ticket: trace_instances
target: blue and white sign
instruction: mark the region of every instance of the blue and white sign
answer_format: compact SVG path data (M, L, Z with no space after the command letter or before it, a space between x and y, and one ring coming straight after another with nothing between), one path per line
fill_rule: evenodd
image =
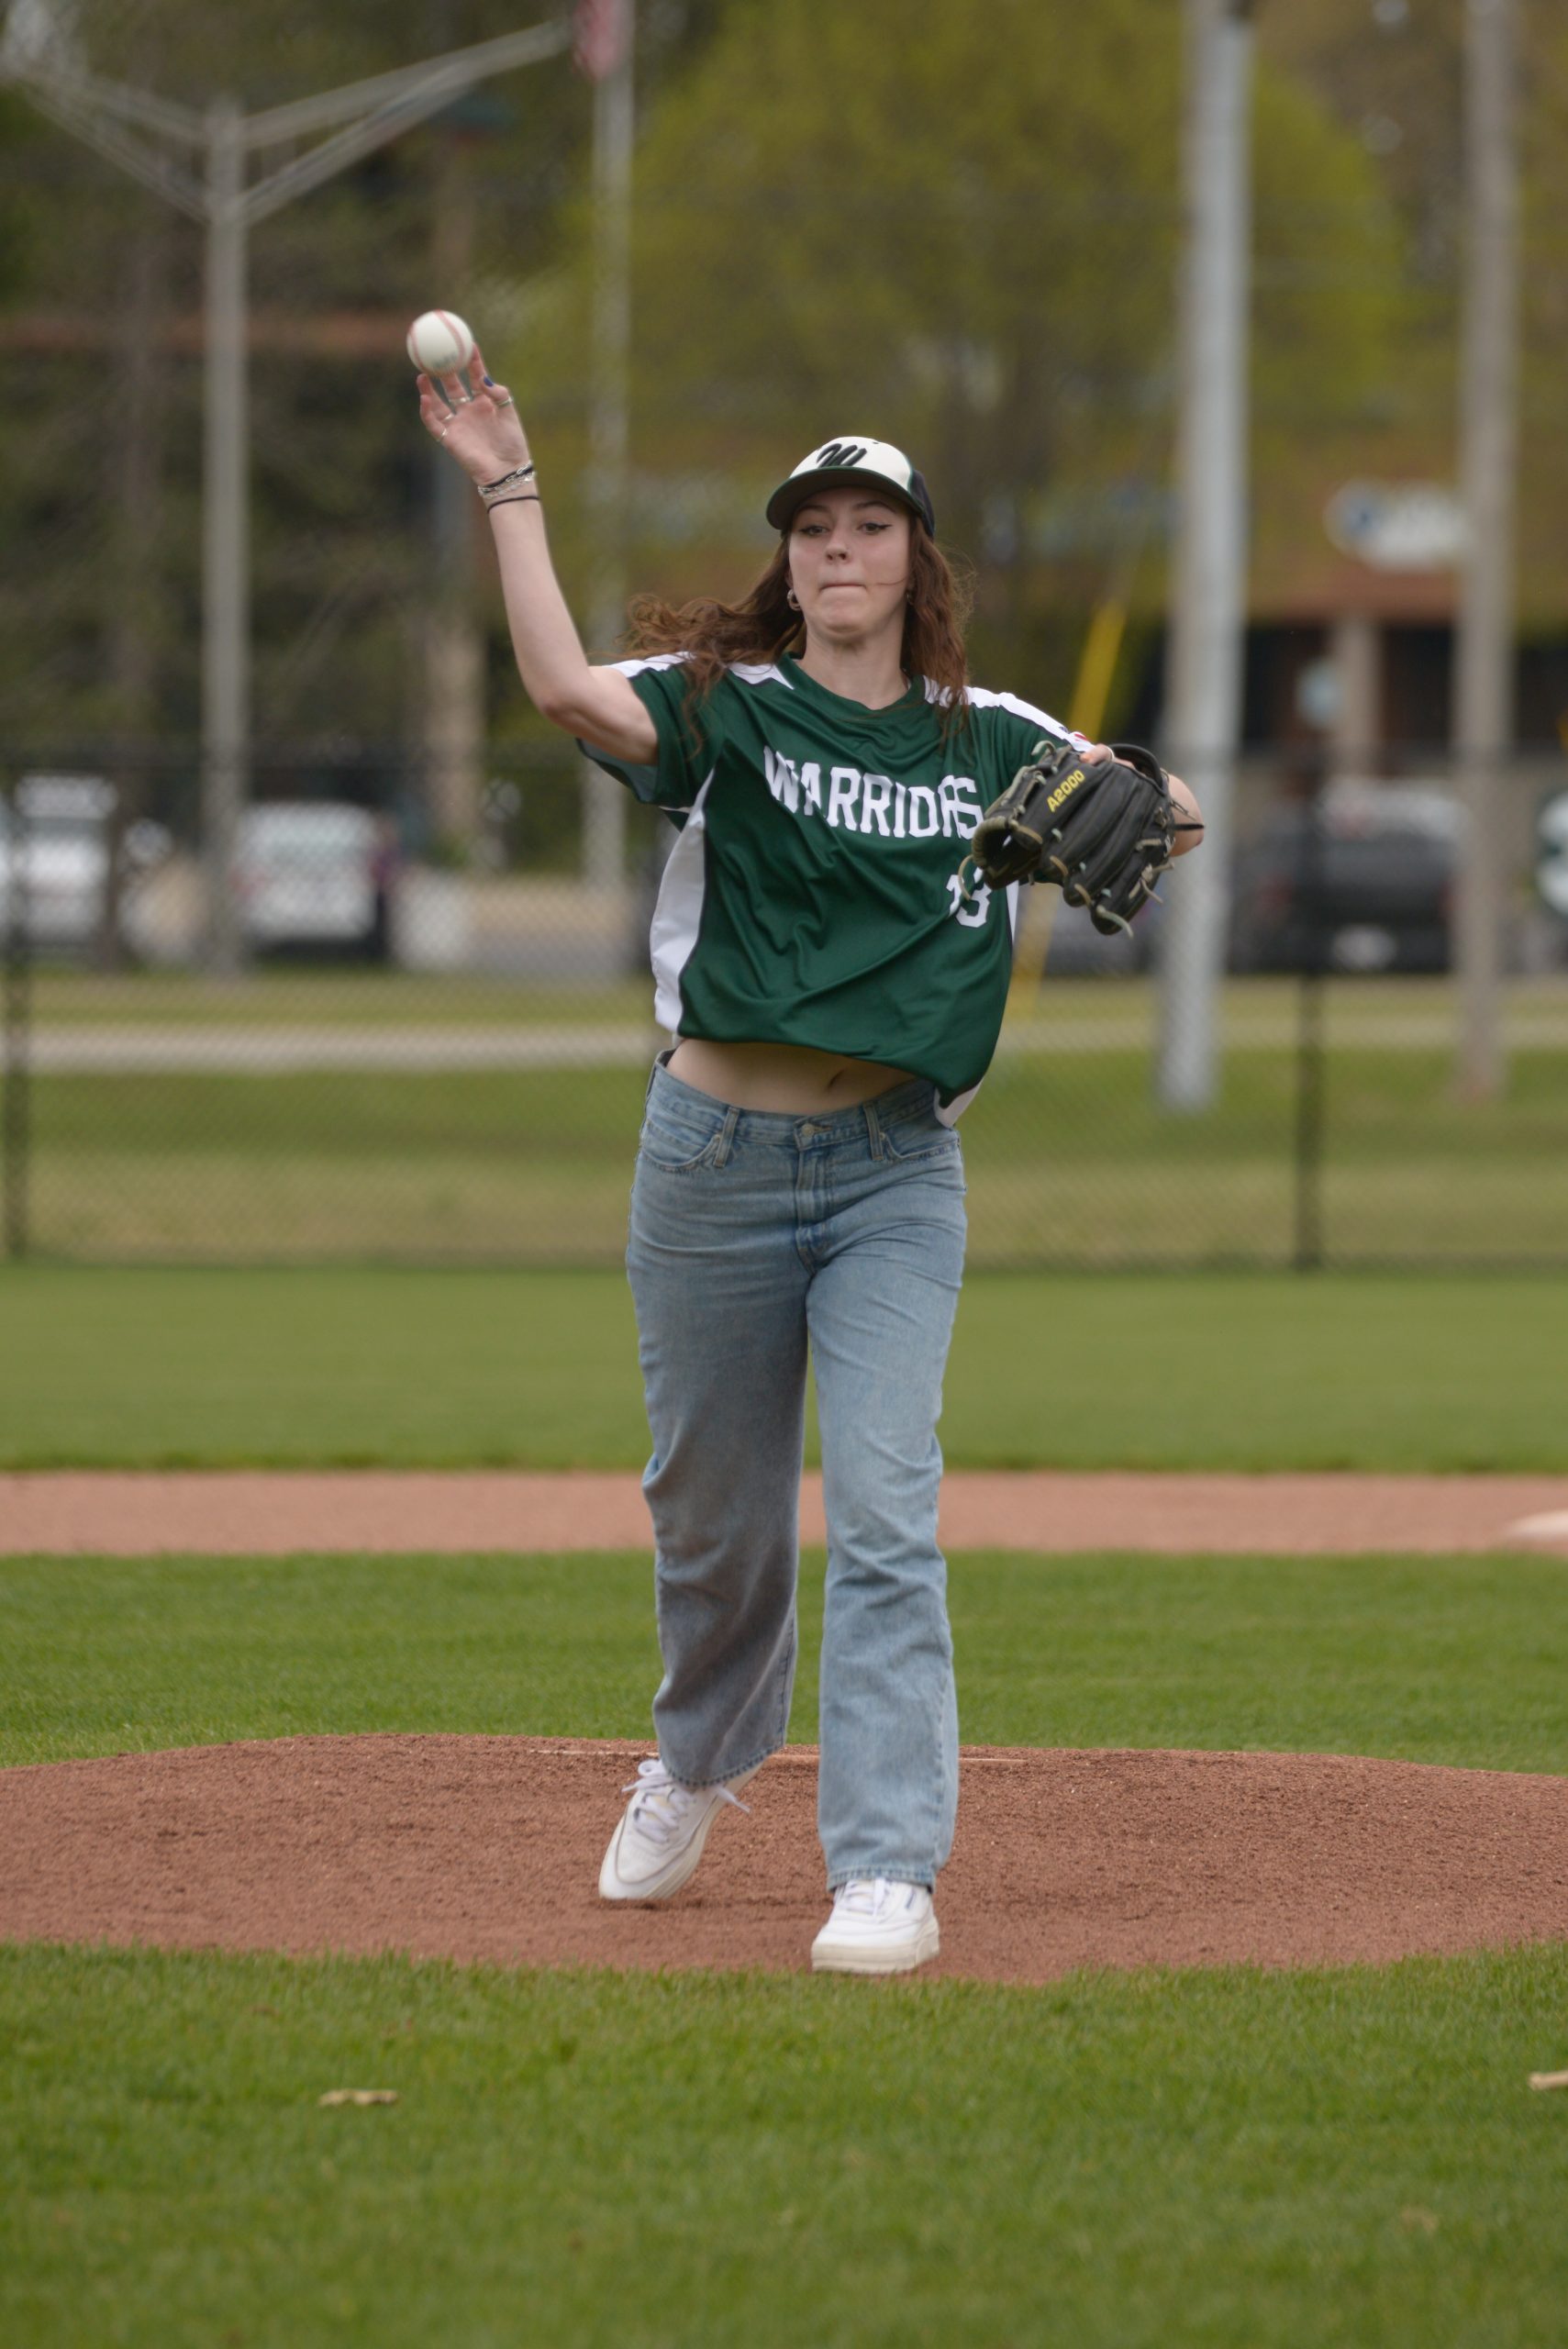
M1463 509L1452 492L1441 484L1428 483L1386 484L1365 480L1348 483L1330 498L1323 515L1329 538L1342 551L1377 570L1413 572L1433 571L1453 567L1463 552L1466 534Z

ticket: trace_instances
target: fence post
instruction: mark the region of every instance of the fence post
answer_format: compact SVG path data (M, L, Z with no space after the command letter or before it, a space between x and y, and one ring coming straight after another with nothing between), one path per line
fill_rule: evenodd
M1324 1033L1327 925L1327 896L1322 815L1323 774L1315 770L1307 800L1298 903L1305 917L1305 946L1297 998L1294 1168L1294 1269L1298 1272L1318 1271L1323 1264L1321 1186L1326 1075Z
M31 985L28 862L24 811L17 793L12 792L8 840L3 1015L0 1019L0 1230L5 1256L17 1261L28 1252L30 1124L29 1093Z

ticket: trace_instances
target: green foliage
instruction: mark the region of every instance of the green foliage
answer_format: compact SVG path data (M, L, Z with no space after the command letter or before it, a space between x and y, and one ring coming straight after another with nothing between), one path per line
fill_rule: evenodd
M1356 462L1361 469L1451 476L1463 248L1463 142L1464 8L1412 6L1377 23L1363 0L1311 0L1311 5L1259 10L1259 39L1284 76L1311 92L1366 148L1396 221L1404 297L1382 397L1388 437L1363 440ZM1521 0L1515 16L1519 59L1517 81L1521 203L1518 597L1527 629L1561 629L1562 517L1568 507L1568 459L1561 426L1561 384L1568 341L1568 251L1562 228L1568 194L1568 24L1558 0ZM1260 471L1265 476L1286 459L1285 450L1259 446Z
M1412 323L1402 275L1398 218L1370 155L1316 99L1307 86L1265 68L1258 75L1252 143L1257 234L1252 327L1254 462L1263 470L1284 462L1293 439L1312 438L1382 413L1399 342Z
M28 149L42 135L37 117L14 90L0 87L0 311L12 306L29 290L39 271L42 227L39 205L23 185L22 173Z
M635 253L638 444L647 462L692 484L702 470L717 474L690 535L734 575L766 542L755 511L786 463L830 429L870 429L916 450L931 479L944 535L984 565L976 642L983 665L1061 672L1074 649L1059 607L1101 593L1128 527L1109 492L1118 484L1153 505L1166 468L1178 228L1179 11L1123 0L1088 9L1005 0L976 25L939 0L872 0L854 10L745 3L730 9L712 46L650 116L639 158ZM1266 429L1294 436L1354 414L1385 378L1400 288L1391 213L1364 152L1309 92L1264 68L1257 96L1258 401ZM695 556L668 545L651 516L642 560L695 581ZM578 351L563 283L562 368Z
M434 458L418 429L398 322L438 299L484 316L484 285L513 276L517 253L549 254L558 181L589 125L586 95L564 58L503 79L485 106L437 117L255 227L250 252L254 718L259 737L328 743L337 751L419 739L424 617L439 584L430 541ZM0 444L0 523L30 554L0 582L0 692L7 740L61 745L95 737L190 739L199 721L202 229L8 93L6 117L28 125L16 184L31 229L30 300L45 317L3 371L19 429ZM189 0L91 0L71 13L79 52L95 72L201 109L227 91L254 112L417 61L422 55L517 29L516 13L495 0L459 0L415 19L362 3L311 12L274 0L228 12L216 50L211 12Z

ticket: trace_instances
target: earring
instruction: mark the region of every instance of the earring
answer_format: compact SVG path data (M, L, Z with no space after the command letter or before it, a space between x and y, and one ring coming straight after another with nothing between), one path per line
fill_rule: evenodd
M786 589L786 602L792 609L799 610L800 607L798 599L792 586Z

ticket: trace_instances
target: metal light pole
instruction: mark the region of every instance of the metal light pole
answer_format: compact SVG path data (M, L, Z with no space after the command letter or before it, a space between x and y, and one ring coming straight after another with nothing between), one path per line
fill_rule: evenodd
M202 850L206 880L207 963L215 975L233 975L242 966L244 944L238 901L228 877L234 870L240 813L248 796L247 751L250 729L247 317L248 228L244 207L246 162L243 117L232 100L219 99L207 114L203 513L203 671Z
M562 52L571 40L571 27L562 18L248 117L230 99L217 100L206 113L90 74L40 0L15 0L0 55L0 78L24 88L45 114L207 228L203 556L202 817L209 968L221 974L239 969L244 946L230 880L238 818L247 798L250 687L248 563L247 249L250 228L487 79ZM250 158L282 149L285 160L251 179ZM299 142L323 131L329 134L304 152Z
M628 492L631 193L635 131L635 0L598 0L600 48L579 40L579 62L594 78L593 215L593 320L587 495L591 556L588 611L590 653L608 655L624 624L626 598L626 513ZM617 888L623 883L627 793L615 780L587 762L584 765L582 878L593 888Z
M1167 1108L1197 1111L1213 1101L1218 1076L1218 1002L1225 955L1234 761L1239 735L1245 596L1245 519L1250 216L1249 125L1251 53L1251 0L1188 0L1184 177L1186 222L1181 296L1176 537L1171 573L1165 735L1170 757L1197 795L1207 826L1202 849L1166 879L1156 1090Z
M1458 876L1456 934L1460 1014L1455 1088L1464 1100L1495 1099L1505 1085L1506 1059L1501 1030L1501 976L1504 893L1501 846L1504 772L1514 732L1514 573L1518 277L1516 112L1516 0L1467 0L1464 111L1466 246L1462 344L1460 477L1467 529L1461 570L1454 685L1453 735L1466 840Z

